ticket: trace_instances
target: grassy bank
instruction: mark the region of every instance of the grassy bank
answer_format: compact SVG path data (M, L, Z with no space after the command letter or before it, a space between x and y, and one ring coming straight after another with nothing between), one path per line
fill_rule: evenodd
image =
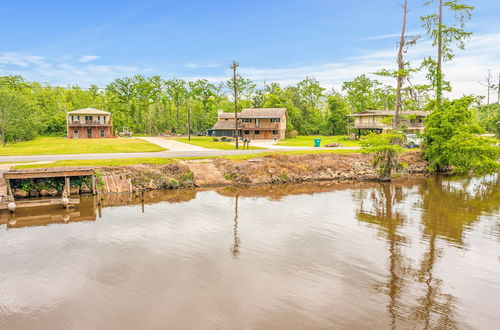
M0 156L27 155L41 155L64 154L79 154L102 153L122 153L145 152L151 152L164 151L165 149L156 145L140 139L117 139L113 138L105 139L69 139L58 137L40 137L35 140L9 144L5 147L0 147Z
M234 143L228 142L217 141L213 141L213 137L203 137L195 136L197 137L192 137L190 142L187 137L172 138L177 141L210 149L227 150L234 150L235 148ZM265 149L258 147L252 146L250 142L250 149Z
M277 145L283 146L300 147L313 147L315 138L321 138L321 148L327 144L335 143L339 143L346 147L357 147L361 145L359 140L352 141L348 139L347 135L331 136L316 136L313 135L309 136L300 136L293 138L287 138L278 142Z
M292 155L319 154L331 153L334 154L342 154L359 153L359 150L300 150L296 151L274 152L265 152L249 154L243 154L220 156L196 157L170 158L153 157L143 158L106 159L74 160L63 160L40 164L26 164L14 166L17 169L42 168L68 166L115 166L141 164L149 164L162 165L178 161L181 161L222 158L234 160L245 160L260 157L279 154Z

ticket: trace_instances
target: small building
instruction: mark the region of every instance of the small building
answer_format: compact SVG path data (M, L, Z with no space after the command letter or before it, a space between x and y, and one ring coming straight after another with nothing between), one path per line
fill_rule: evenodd
M360 130L363 129L383 132L383 131L392 129L392 119L394 115L394 111L380 110L365 110L365 111L349 115L349 116L354 117L355 122L353 128ZM424 118L431 113L430 112L420 111L407 111L400 113L401 126L409 133L423 133L424 127Z
M67 138L73 139L74 138L109 138L113 137L112 122L112 118L111 113L93 108L85 108L68 112L67 113Z
M287 110L284 108L254 108L252 109L244 109L237 115L238 119L238 128L237 133L240 137L254 140L285 139ZM208 136L234 136L235 128L235 116L234 112L224 112L219 109L218 119L212 128L208 130Z

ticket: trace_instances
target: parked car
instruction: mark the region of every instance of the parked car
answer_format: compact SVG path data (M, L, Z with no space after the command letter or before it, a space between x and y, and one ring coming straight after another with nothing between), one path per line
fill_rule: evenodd
M406 137L406 146L409 148L415 148L420 147L423 141L423 138L420 136L416 134L407 134Z

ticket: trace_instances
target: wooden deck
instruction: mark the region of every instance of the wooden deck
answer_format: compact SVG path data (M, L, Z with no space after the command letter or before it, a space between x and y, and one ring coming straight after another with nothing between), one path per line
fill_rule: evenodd
M90 176L94 175L94 169L91 167L85 166L87 167L63 167L41 168L34 169L12 170L4 173L4 179L19 179L42 178L64 177L85 176Z

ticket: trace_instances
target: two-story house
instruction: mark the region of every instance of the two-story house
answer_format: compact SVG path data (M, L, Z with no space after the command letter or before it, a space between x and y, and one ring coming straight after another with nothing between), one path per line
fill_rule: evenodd
M353 128L360 130L363 129L374 131L383 131L392 129L392 119L394 115L394 111L378 110L367 110L361 112L349 115L349 116L354 117L355 122ZM402 125L408 133L422 133L424 129L424 118L431 112L419 111L405 111L400 114L401 127Z
M93 108L85 108L68 112L67 113L67 138L109 138L113 137L111 113Z
M251 109L244 109L237 115L238 121L238 128L237 133L239 137L255 140L280 139L284 139L286 130L286 120L287 110L284 108L255 108ZM208 136L235 136L235 114L231 112L224 112L220 109L218 115L218 120L208 132Z

